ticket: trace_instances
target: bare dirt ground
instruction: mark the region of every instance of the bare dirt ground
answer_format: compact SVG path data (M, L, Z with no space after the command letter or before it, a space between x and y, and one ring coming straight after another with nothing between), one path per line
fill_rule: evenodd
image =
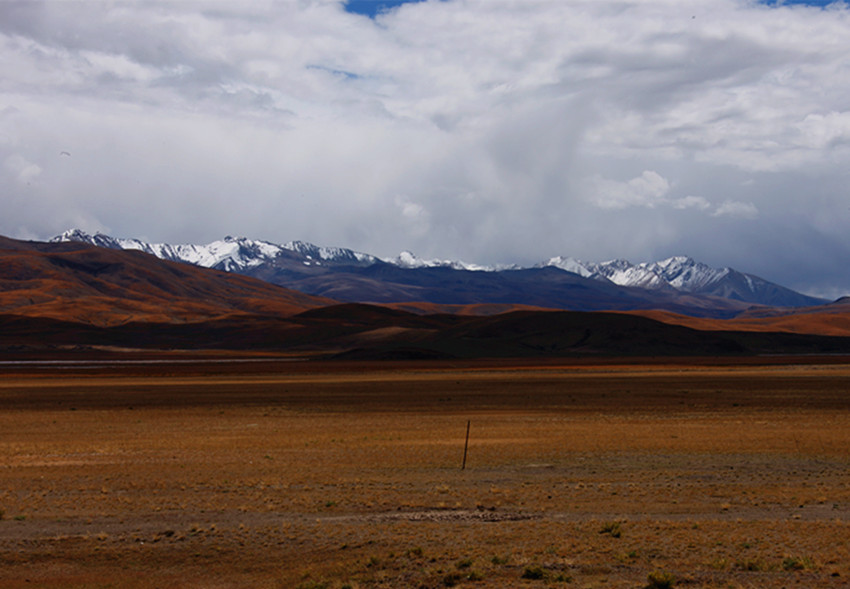
M850 358L769 359L731 364L710 360L589 364L576 362L355 364L273 361L112 364L0 364L0 587L292 587L297 588L466 587L846 587L850 579ZM467 469L461 470L467 421L471 422Z

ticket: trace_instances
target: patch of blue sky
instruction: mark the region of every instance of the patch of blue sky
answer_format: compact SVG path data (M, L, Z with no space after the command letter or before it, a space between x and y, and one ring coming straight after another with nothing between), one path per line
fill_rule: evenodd
M328 67L319 65L308 65L306 69L311 69L324 71L329 73L343 78L347 80L356 80L361 78L361 76L355 73Z
M370 18L374 18L381 13L389 11L403 4L419 2L423 0L348 0L344 5L347 12L364 15Z
M759 0L764 4L773 6L794 5L802 5L818 7L825 7L834 4L844 4L844 2L840 0Z
M381 13L387 12L404 4L421 2L425 0L347 0L344 5L346 11L352 13L363 15L373 19ZM761 3L772 6L795 5L803 5L817 7L824 7L834 4L843 4L844 0L759 0Z

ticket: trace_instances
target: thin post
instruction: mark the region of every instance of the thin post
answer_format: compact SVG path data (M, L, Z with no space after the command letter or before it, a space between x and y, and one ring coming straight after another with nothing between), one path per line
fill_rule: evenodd
M467 457L468 446L471 420L468 420L467 424L466 435L464 450L462 466L462 470L465 470L465 468Z

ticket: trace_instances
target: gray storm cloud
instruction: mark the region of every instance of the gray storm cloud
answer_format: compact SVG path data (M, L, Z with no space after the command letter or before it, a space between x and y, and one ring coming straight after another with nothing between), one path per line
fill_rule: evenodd
M809 292L835 296L850 292L847 179L850 156L850 8L770 7L748 0L521 1L449 0L407 4L373 19L346 12L339 0L275 3L136 3L0 2L0 234L44 239L72 227L158 241L205 242L233 233L279 242L300 239L392 257L405 248L425 257L456 258L482 263L534 263L558 254L596 260L620 257L640 261L684 253L718 266L731 266Z

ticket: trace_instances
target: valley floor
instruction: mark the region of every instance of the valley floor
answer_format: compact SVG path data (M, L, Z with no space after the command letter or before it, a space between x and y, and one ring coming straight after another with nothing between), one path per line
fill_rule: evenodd
M711 359L597 364L585 362L355 363L269 361L126 364L0 364L0 587L297 587L305 588L449 587L665 587L843 587L850 583L850 358L773 358L724 365ZM466 468L461 470L467 422L471 427Z

